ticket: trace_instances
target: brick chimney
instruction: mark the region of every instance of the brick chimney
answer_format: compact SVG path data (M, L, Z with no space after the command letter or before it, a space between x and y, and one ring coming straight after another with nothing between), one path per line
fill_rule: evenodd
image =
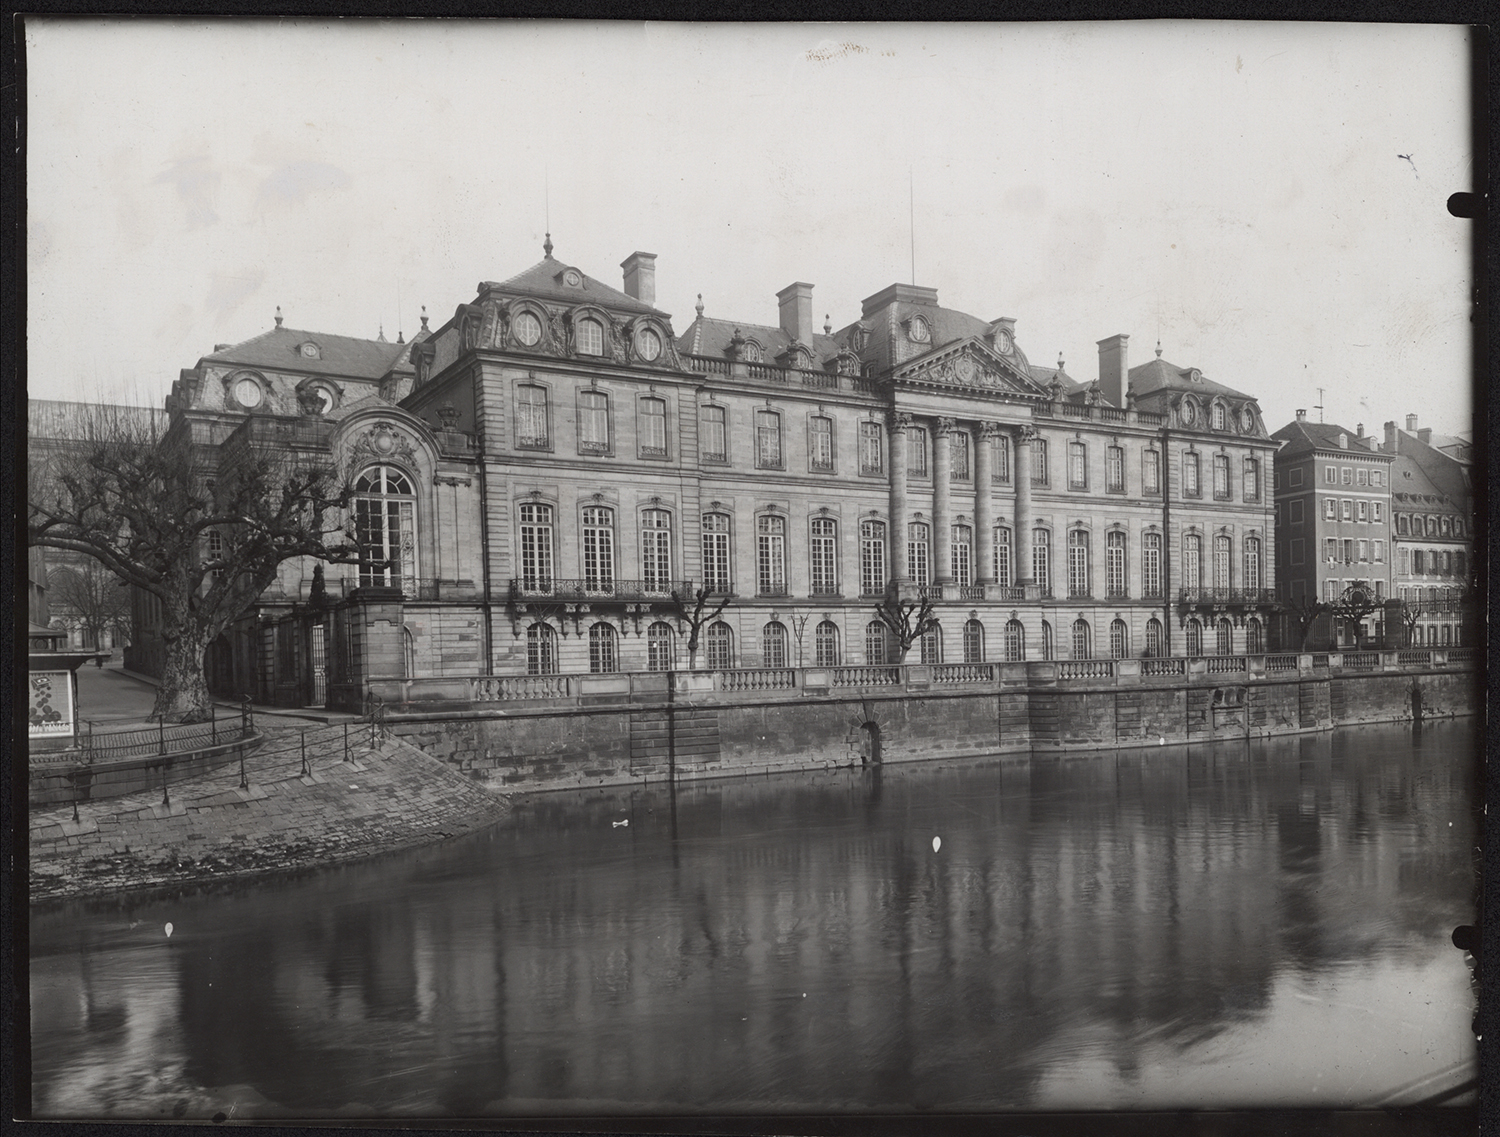
M1408 414L1406 417L1406 426L1405 428L1408 433L1416 433L1418 426L1418 416L1415 414Z
M794 282L777 293L780 311L780 328L793 341L812 346L814 330L811 300L813 285L805 282Z
M1388 453L1395 454L1399 453L1396 422L1392 420L1384 423L1384 450Z
M656 254L638 251L633 253L621 264L624 274L624 292L631 297L651 306L655 306L655 268Z
M1419 441L1425 445L1431 445L1430 441L1432 433L1432 428L1419 428L1416 432Z
M1358 422L1356 428L1356 439L1365 439L1364 423Z
M1097 342L1099 357L1099 382L1101 393L1112 404L1118 407L1125 406L1125 395L1128 384L1128 334L1116 334Z
M1296 421L1301 422L1305 422L1307 413L1306 409L1298 409L1295 411Z

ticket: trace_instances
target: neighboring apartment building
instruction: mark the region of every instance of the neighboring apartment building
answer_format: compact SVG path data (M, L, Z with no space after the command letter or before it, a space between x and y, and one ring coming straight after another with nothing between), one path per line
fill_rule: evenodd
M1160 359L1130 368L1123 334L1099 341L1099 379L1086 383L1026 359L1011 318L985 320L940 306L935 289L897 283L870 296L853 322L815 326L810 283L781 290L776 324L707 316L703 304L680 337L655 302L655 256L633 253L618 290L555 258L549 237L542 262L500 283L487 282L441 326L396 345L277 327L240 345L221 346L182 375L167 403L176 429L191 429L209 455L257 437L332 456L349 471L356 493L352 520L367 563L325 568L331 597L374 585L398 588L408 676L538 675L562 672L658 671L690 666L671 592L698 585L732 603L704 632L699 662L711 668L875 664L892 660L892 648L872 609L890 587L933 598L941 626L919 646L923 662L1062 659L1264 650L1273 597L1271 476L1275 451L1254 398ZM308 613L313 566L292 562L258 610L210 651L210 686L288 702L321 701L323 684L340 682L354 632L333 613Z
M1471 449L1463 440L1434 436L1429 428L1418 428L1416 415L1408 415L1404 432L1393 421L1385 423L1384 451L1396 456L1391 470L1394 594L1403 601L1406 638L1412 647L1478 643L1481 626L1475 586L1477 581L1474 553L1474 516L1470 461Z
M1271 435L1283 444L1275 459L1276 555L1279 598L1289 608L1278 617L1279 647L1296 651L1303 639L1295 612L1320 602L1334 604L1357 582L1367 582L1380 602L1391 597L1391 468L1395 457L1380 450L1377 438L1365 434L1362 423L1353 432L1340 425L1307 422L1305 410L1297 410L1295 420ZM1322 615L1312 627L1306 643L1310 647L1348 646L1355 637L1344 621ZM1375 610L1362 621L1359 642L1380 641L1385 634L1383 609Z

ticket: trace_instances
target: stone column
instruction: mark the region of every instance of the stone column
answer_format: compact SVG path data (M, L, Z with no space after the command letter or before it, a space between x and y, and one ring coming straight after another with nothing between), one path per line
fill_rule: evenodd
M934 521L932 537L935 571L934 582L939 585L953 584L952 549L952 518L951 495L952 471L952 435L957 428L953 418L940 418L935 421L933 434L934 444L933 482L934 488Z
M1037 436L1035 429L1029 426L1021 426L1015 436L1014 474L1016 491L1014 547L1017 561L1015 583L1028 588L1028 595L1034 593L1032 534L1032 445Z
M911 421L910 415L894 411L889 414L889 443L890 485L888 550L889 560L889 583L899 586L907 582L906 532L908 503L907 444L906 430Z
M976 571L975 581L981 585L994 584L994 518L992 489L993 471L991 441L1000 431L997 423L982 423L976 441L974 469L975 485Z

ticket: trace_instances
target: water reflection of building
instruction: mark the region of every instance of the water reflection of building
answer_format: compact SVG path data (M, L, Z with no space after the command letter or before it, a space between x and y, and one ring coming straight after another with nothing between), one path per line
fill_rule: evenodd
M419 856L264 889L180 916L213 922L220 934L174 945L183 1046L192 1076L207 1086L248 1082L291 1108L464 1113L560 1109L583 1101L665 1107L1024 1106L1046 1070L1090 1054L1128 1065L1140 1040L1183 1046L1263 1014L1276 975L1423 949L1468 902L1466 774L1452 758L1470 736L1462 729L1430 731L1414 752L1380 730L1236 745L1125 752L1105 758L883 769L875 774L693 785L672 798L667 788L522 798L506 826Z

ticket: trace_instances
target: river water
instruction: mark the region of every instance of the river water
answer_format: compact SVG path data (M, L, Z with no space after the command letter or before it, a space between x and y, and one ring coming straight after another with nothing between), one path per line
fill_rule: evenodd
M439 846L223 893L123 905L81 902L34 913L31 956L33 1108L41 1116L488 1116L568 1113L1074 1109L1364 1105L1431 1100L1475 1077L1470 973L1449 932L1473 918L1475 726L1459 721L1425 728L1377 727L1249 744L1176 746L1066 758L970 760L687 784L516 797L513 815L489 830Z

